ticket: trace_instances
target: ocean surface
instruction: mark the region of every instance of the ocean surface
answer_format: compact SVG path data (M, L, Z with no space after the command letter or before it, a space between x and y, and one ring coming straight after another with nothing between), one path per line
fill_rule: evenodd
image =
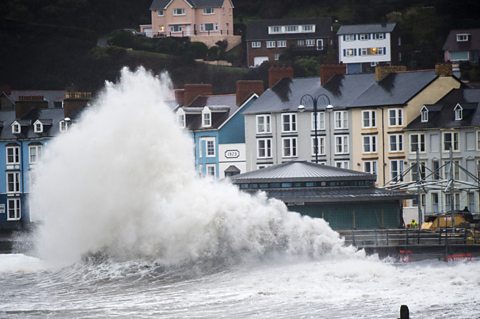
M168 101L173 98L171 82L166 74L155 76L142 69L131 71L124 69L118 83L107 83L103 91L65 133L46 143L41 161L34 167L29 205L33 221L39 226L30 239L34 247L25 254L0 255L0 318L398 318L400 305L408 305L412 318L480 318L480 261L446 263L435 261L400 264L392 260L382 260L345 246L342 239L323 219L314 219L289 211L282 201L270 199L262 192L252 196L242 192L228 181L199 176L194 167L194 145L190 133L180 128Z

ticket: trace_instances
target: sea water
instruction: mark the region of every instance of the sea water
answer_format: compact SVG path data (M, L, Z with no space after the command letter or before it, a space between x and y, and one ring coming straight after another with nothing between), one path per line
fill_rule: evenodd
M193 144L189 134L178 127L172 111L164 101L171 99L171 85L166 75L156 77L141 69L132 72L125 69L118 84L108 83L103 92L66 134L62 134L47 145L42 162L36 167L31 199L32 217L40 226L32 238L34 249L26 254L0 255L0 318L273 318L398 318L401 304L408 305L413 318L480 318L480 261L446 263L435 261L401 264L371 256L344 245L342 239L321 219L311 219L289 211L282 202L268 198L262 193L252 196L243 193L227 181L218 182L208 178L198 177L193 166Z

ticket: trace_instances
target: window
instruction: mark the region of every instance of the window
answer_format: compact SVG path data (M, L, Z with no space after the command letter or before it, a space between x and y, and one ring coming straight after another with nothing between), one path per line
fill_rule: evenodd
M320 50L319 51L324 49L323 43L323 39L317 39L316 42L316 50Z
M173 15L176 16L185 15L185 9L183 8L174 8L173 11Z
M251 43L251 47L254 48L261 48L261 42L259 41L254 41Z
M208 107L204 107L202 111L202 127L211 127L211 112L209 108Z
M403 181L403 170L404 164L403 160L391 160L390 163L390 167L391 181L394 182Z
M218 24L211 23L208 23L204 24L200 24L200 31L202 32L217 31L218 29Z
M272 157L272 153L271 149L272 145L272 140L271 138L267 138L265 139L258 139L257 142L257 158L270 158Z
M480 150L480 130L476 132L477 134L476 133L477 139L477 150Z
M317 137L318 155L325 155L325 136L319 136ZM316 154L315 151L315 137L312 137L312 154L313 156Z
M158 10L157 13L158 16L164 16L164 11L162 10Z
M315 30L315 25L311 24L312 25L303 25L302 28L304 32L314 32Z
M287 40L281 40L277 41L277 47L279 48L283 48L287 46L286 41Z
M176 113L177 117L177 122L180 127L185 128L186 126L186 116L184 110L181 108L179 108Z
M256 124L257 132L258 134L265 133L271 133L271 127L270 123L271 121L271 116L269 115L257 115L256 118Z
M297 155L297 138L295 137L290 137L286 138L282 138L282 144L283 146L282 150L283 150L282 156L285 157L296 157Z
M284 113L286 114L282 114L282 132L296 132L296 114L294 113Z
M34 164L38 162L41 157L42 151L43 146L39 144L35 145L29 145L29 162L30 164Z
M317 130L325 130L325 112L317 112ZM312 112L311 115L311 129L314 130L315 130L315 119L314 112Z
M450 149L453 151L457 151L459 150L458 137L458 133L456 132L444 132L443 135L443 151L450 151Z
M425 151L425 135L423 134L411 134L410 137L410 152L412 153L416 153L417 151L417 149L420 153L424 153Z
M426 166L425 162L419 162L418 168L416 162L411 164L411 179L412 181L423 180L426 178ZM418 174L419 172L420 174L420 175Z
M280 54L279 53L275 53L274 56L274 60L277 61L279 60L280 56Z
M200 138L199 142L200 146L200 157L202 157L204 153L206 157L215 157L216 155L215 137L206 137L204 138Z
M372 128L376 127L376 115L375 111L371 110L373 111L362 111L362 115L363 123L362 121L363 126L361 127L366 128Z
M68 129L70 125L70 119L68 118L65 119L59 122L59 128L60 132L66 132Z
M7 146L6 149L6 164L11 164L9 165L16 164L20 164L20 148L21 147L13 145L15 146Z
M463 119L463 109L460 104L457 104L454 109L455 115L455 121L459 121Z
M423 108L421 110L421 122L424 123L428 122L428 113L429 111L427 107L423 106Z
M349 150L349 136L347 135L336 135L335 138L335 154L348 154Z
M385 33L374 33L373 35L373 39L382 40L380 39L385 39Z
M364 172L377 175L377 161L375 160L371 161L365 161L364 164Z
M20 172L8 172L6 173L7 181L7 193L19 193L20 191Z
M280 33L281 33L281 31L282 27L280 26L270 26L268 27L269 33L269 34Z
M182 25L170 25L170 31L173 32L182 32L183 28Z
M305 42L305 44L307 47L311 47L315 46L315 40L313 39L306 39Z
M393 134L389 136L390 146L390 152L398 152L403 151L403 135L401 134Z
M389 125L392 126L398 126L403 125L403 110L401 109L390 109L389 112Z
M287 26L286 27L286 32L289 33L296 33L298 30L298 25L289 25Z
M297 40L297 45L298 47L302 47L305 46L305 40L301 39L303 40Z
M376 152L377 136L378 135L367 135L363 136L363 152L366 153L372 153Z
M362 56L366 56L367 54L367 48L362 48L360 49L359 50L359 55Z
M432 160L432 175L434 180L439 180L441 176L440 168L440 164L438 160Z
M205 15L209 15L214 14L214 8L207 8L209 7L203 9L203 14Z
M20 220L21 218L21 203L19 198L13 198L7 200L7 220Z
M42 133L43 131L43 125L41 121L37 120L34 124L34 133Z
M343 40L346 41L352 41L356 40L356 35L354 34L347 34L343 35Z
M349 161L335 161L335 167L345 169L349 169Z
M370 38L370 34L359 34L359 40L369 40Z
M14 121L16 122L12 123L11 127L12 131L12 134L20 134L21 132L21 126L18 122Z
M357 53L356 49L352 49L352 48L350 49L344 49L343 51L343 55L347 57L350 56L356 56L357 54Z
M469 34L468 34L462 33L464 34L456 34L456 41L459 42L465 42L469 41Z
M206 173L208 176L212 176L215 177L216 175L216 165L214 164L207 164L206 167Z
M335 111L334 113L335 125L335 129L344 129L348 128L348 116L347 111Z
M276 46L276 41L267 41L266 43L266 47L269 48L275 48Z
M454 160L453 163L453 177L455 180L459 180L460 178L460 161L456 160ZM445 161L443 166L444 168L444 178L446 179L450 179L451 177L450 173L451 169L451 165L449 160Z

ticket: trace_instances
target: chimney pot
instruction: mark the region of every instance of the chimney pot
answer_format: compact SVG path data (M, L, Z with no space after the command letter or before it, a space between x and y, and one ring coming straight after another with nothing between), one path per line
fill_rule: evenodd
M294 75L294 71L292 67L290 66L273 66L269 68L269 88L272 88L276 83L284 78L288 78L292 79Z

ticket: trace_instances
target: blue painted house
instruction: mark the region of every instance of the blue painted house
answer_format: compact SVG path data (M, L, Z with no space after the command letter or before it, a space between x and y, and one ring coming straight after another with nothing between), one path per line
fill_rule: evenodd
M44 148L50 139L58 134L66 131L79 113L90 99L90 94L77 92L65 93L62 101L55 101L60 103L53 103L44 96L40 95L41 91L25 91L23 95L9 95L12 103L3 103L0 113L0 230L8 230L21 229L27 225L30 220L28 203L27 199L31 185L34 181L34 167L41 157Z
M176 92L177 100L180 95L180 104L176 111L177 120L180 126L187 129L191 132L195 145L195 167L200 175L208 175L220 178L246 171L245 142L244 119L242 114L263 91L263 81L237 81L237 92L233 94L213 95L211 85L206 84L196 85L186 85L184 91Z

